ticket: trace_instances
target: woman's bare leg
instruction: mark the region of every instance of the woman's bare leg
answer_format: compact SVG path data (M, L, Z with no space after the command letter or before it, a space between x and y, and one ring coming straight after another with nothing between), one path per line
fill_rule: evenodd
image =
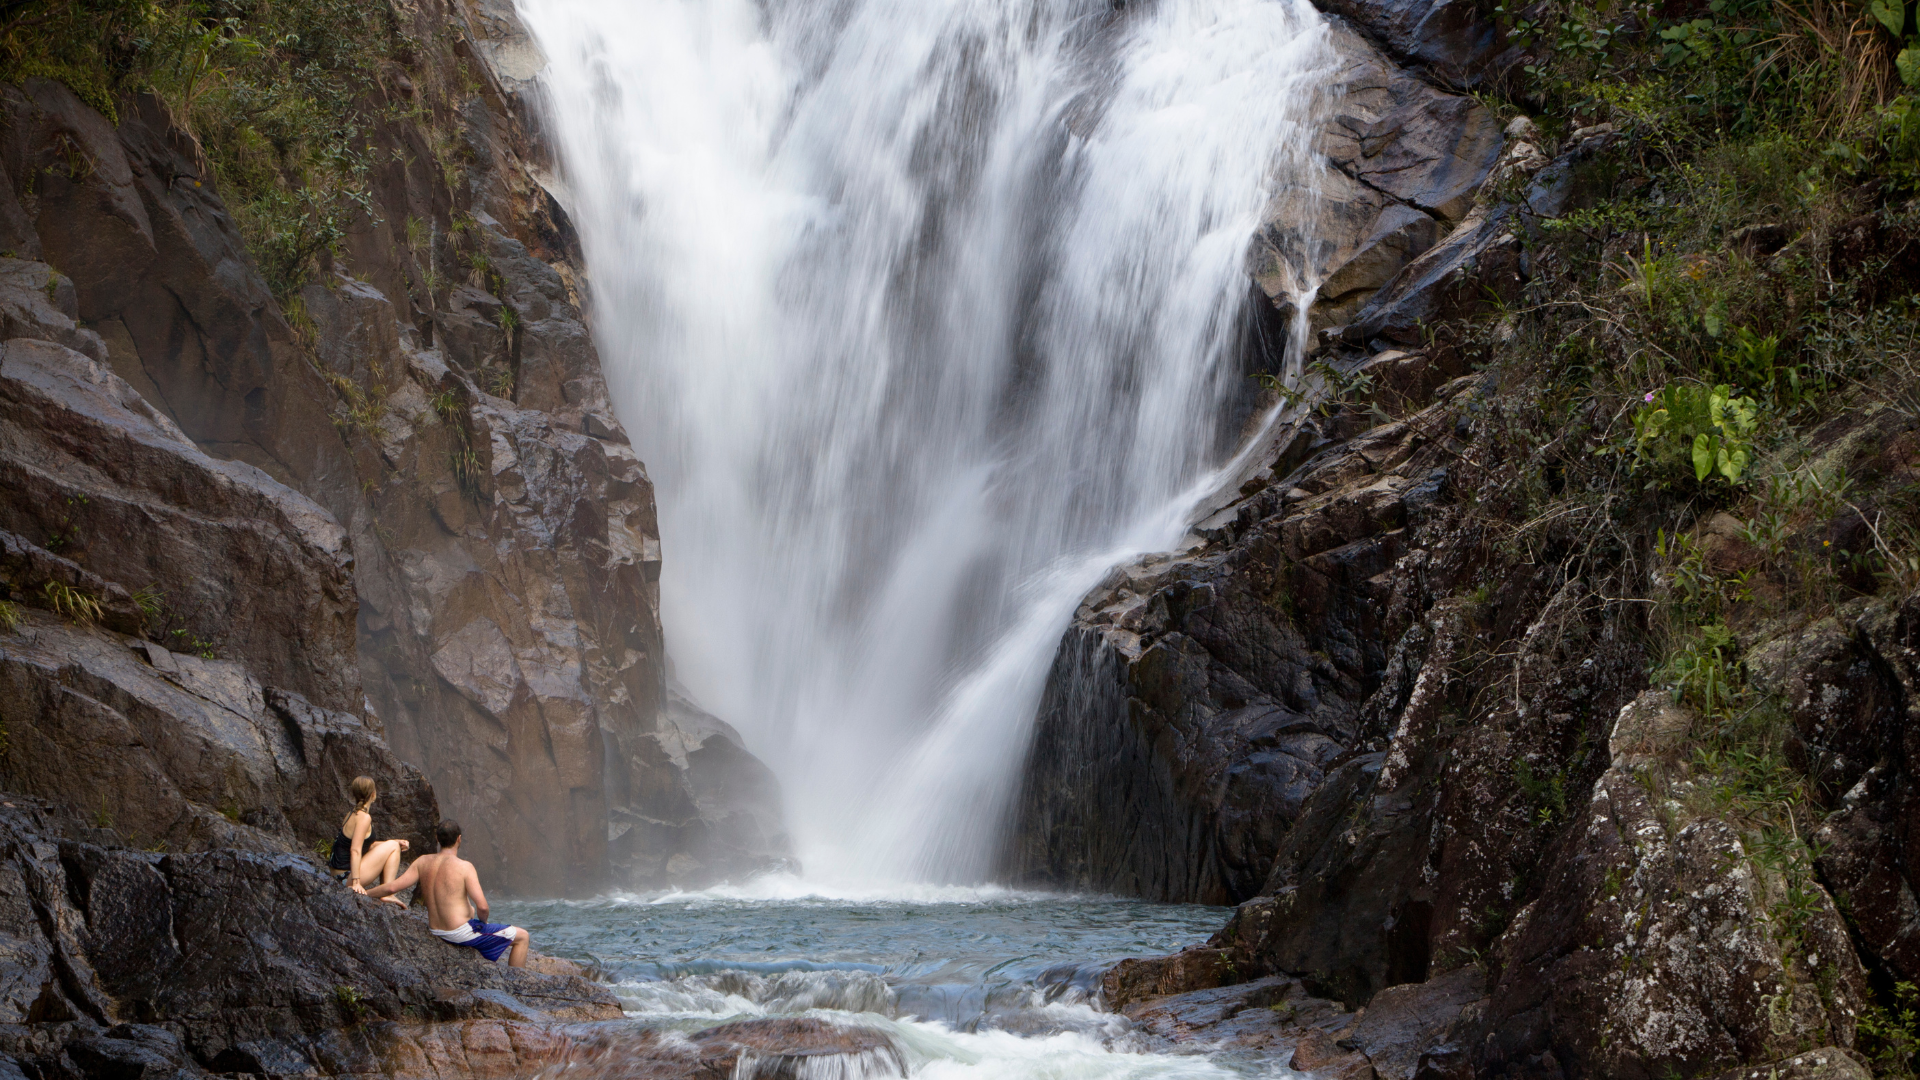
M397 841L389 840L375 843L362 857L362 867L378 867L381 884L393 881L400 874L400 848ZM401 907L406 907L406 902L393 895L382 899Z

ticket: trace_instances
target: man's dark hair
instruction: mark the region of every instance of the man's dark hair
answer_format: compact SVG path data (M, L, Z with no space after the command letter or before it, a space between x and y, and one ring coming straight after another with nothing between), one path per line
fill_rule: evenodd
M461 826L455 821L451 819L443 819L437 826L435 831L436 839L440 847L444 849L456 843L461 837Z

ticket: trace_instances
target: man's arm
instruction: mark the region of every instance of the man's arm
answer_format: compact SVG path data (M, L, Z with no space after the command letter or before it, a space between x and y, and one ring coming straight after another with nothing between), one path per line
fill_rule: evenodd
M417 883L420 860L416 860L404 873L391 882L378 886L371 890L366 890L358 885L351 886L355 890L375 900L395 894Z
M477 871L469 867L466 874L467 880L467 891L469 899L473 906L476 918L483 922L488 921L489 907L481 886L478 880Z

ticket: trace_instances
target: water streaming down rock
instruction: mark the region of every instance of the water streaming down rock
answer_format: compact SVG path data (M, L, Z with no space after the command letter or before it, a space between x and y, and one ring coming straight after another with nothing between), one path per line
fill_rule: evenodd
M1173 544L1244 422L1253 390L1241 341L1248 238L1276 187L1317 188L1317 124L1335 68L1322 21L1304 0L1172 0L1123 6L1104 0L847 0L841 3L519 0L551 62L543 85L592 272L595 314L620 412L658 483L666 561L662 607L679 676L707 706L736 723L782 777L802 858L817 875L968 880L985 875L1048 663L1077 600L1117 558Z

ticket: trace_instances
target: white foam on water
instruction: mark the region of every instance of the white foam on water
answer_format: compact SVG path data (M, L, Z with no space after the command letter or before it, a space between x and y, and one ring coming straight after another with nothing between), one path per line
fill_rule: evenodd
M763 874L737 883L726 883L699 890L670 890L646 893L613 892L602 899L610 902L644 904L686 904L756 902L817 902L869 904L973 904L1065 898L1059 894L1040 893L991 884L977 885L947 885L865 879L830 880L790 873Z
M1244 254L1267 198L1284 185L1312 191L1325 167L1313 149L1335 64L1322 18L1298 0L877 0L517 0L551 62L541 82L590 272L594 327L620 416L656 483L664 548L663 619L678 676L704 705L735 724L780 777L809 879L897 890L902 882L976 884L990 876L1048 666L1077 601L1114 561L1178 543L1250 395L1236 343L1248 283Z

